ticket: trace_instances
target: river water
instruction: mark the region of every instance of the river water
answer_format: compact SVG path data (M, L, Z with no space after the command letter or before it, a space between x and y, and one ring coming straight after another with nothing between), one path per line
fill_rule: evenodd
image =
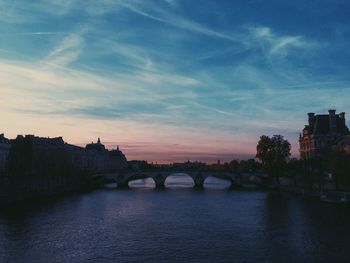
M0 262L183 262L274 262L278 263L291 262L350 262L350 208L346 206L325 204L314 200L306 200L293 195L253 190L229 190L227 182L209 177L205 184L205 189L200 191L192 189L192 180L188 177L179 175L167 178L165 190L155 190L152 180L143 180L130 183L130 189L118 190L112 188L96 190L94 192L49 200L43 203L0 212Z

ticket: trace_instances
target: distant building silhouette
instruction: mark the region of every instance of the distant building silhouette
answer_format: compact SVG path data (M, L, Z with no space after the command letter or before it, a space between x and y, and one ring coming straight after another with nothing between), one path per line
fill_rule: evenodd
M87 168L96 172L114 171L126 168L128 164L127 165L127 160L124 154L120 151L119 146L115 149L109 151L105 147L101 142L100 138L98 138L97 143L91 143L86 145L82 158L88 158Z
M101 152L105 151L106 150L104 145L101 143L100 138L98 138L97 143L92 142L92 143L86 145L86 150L95 150Z
M347 151L350 145L350 133L348 128L345 122L345 113L336 114L336 110L331 109L333 110L329 110L329 114L321 114L315 115L315 113L308 113L308 122L299 138L300 148L300 157L302 160L313 159L321 159L326 157L331 151L332 147L340 147Z
M101 142L100 138L98 138L97 143L93 143L87 144L85 148L78 146L66 143L62 137L48 138L50 137L39 137L32 135L18 135L16 139L17 140L25 138L30 141L34 148L34 150L39 148L52 149L57 149L66 150L70 155L72 164L77 168L92 172L97 172L116 171L127 167L127 160L124 154L119 149L119 145L116 150L107 150ZM5 149L9 149L7 151L7 155L11 145L10 140L5 139L10 143Z
M10 140L4 137L4 134L0 134L0 173L4 171L5 169L7 158L10 150L11 144L10 145Z
M202 162L198 161L193 161L188 160L187 162L179 163L174 163L172 164L172 168L176 170L176 169L181 170L194 170L206 167L206 164Z
M18 135L16 139L9 140L0 133L0 203L8 203L56 194L81 189L89 186L92 179L91 175L99 173L118 172L127 168L127 160L125 156L119 149L111 150L106 149L99 139L96 143L87 144L86 147L82 147L66 143L62 137L48 138L31 135Z

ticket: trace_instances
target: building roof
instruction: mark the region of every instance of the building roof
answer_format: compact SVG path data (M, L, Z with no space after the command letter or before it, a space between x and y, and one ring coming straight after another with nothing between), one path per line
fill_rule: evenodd
M326 134L330 133L329 116L330 115L316 115L315 118L315 123L313 129L313 133L316 134Z
M327 114L319 114L314 117L314 123L313 127L308 126L307 125L305 129L310 133L316 135L325 135L330 134L330 119L329 121L330 116ZM342 135L346 135L350 133L348 128L345 124L345 119L339 118L341 117L337 114L334 116L336 121L337 133Z
M125 156L121 150L119 150L119 145L118 148L114 150L109 151L110 156L113 158L118 158L125 161L127 160Z
M72 150L81 151L85 149L84 147L79 146L67 143L65 143L65 148Z
M10 143L10 140L5 137L3 133L1 134L0 135L0 143Z
M89 144L86 145L86 150L91 150L102 151L100 152L106 151L105 146L101 143L100 138L98 138L97 143L93 143L93 142Z
M33 143L39 145L47 145L60 146L64 146L64 141L62 137L56 137L52 138L48 137L40 137L32 135L25 135L25 138L29 140ZM17 138L24 138L22 135L18 135Z

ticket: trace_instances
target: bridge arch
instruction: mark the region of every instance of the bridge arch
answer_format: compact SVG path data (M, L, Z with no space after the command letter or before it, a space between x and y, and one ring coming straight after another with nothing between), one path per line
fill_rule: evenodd
M141 181L141 180L145 180L146 181L146 185L143 185L147 187L148 187L147 183L153 185L150 187L155 187L156 185L156 183L153 177L149 174L140 172L141 173L137 173L129 174L126 179L128 187L137 187L137 183Z
M131 188L155 188L156 186L156 184L153 178L151 177L147 177L143 178L137 178L135 179L133 178L128 181L128 187Z
M193 178L192 172L189 172L182 171L178 172L169 172L166 174L165 185L168 188L176 188L189 187L193 187L195 184Z
M116 177L117 187L120 188L128 188L130 182L135 181L141 179L146 179L146 177L140 173L134 173L130 174L118 174Z
M205 182L208 177L212 177L224 180L229 181L231 185L231 187L239 184L241 182L238 179L237 175L230 173L217 173L197 171L174 171L170 172L158 171L152 172L136 172L125 174L118 174L116 178L117 183L118 187L129 187L129 183L137 180L149 178L153 180L156 188L162 188L166 186L169 187L186 186L198 188L203 188ZM174 181L174 177L176 178Z
M211 189L224 189L233 188L233 187L235 184L233 180L231 178L227 177L219 177L214 174L211 174L205 179L204 184L204 188Z
M152 183L154 188L160 188L164 187L164 183L166 178L161 173L153 172L135 172L133 173L125 174L121 174L117 176L117 186L120 188L128 188L130 183L134 185L135 181L142 180L148 180L149 183L151 179L151 185Z

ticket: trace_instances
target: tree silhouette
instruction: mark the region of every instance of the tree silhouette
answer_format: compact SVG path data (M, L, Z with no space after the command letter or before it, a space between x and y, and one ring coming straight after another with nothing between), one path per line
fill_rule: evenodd
M271 138L265 135L262 135L258 143L256 157L261 160L263 166L266 170L271 178L276 178L279 185L279 177L283 171L285 167L288 157L290 156L291 144L280 135L273 135Z
M341 190L340 188L346 188L342 190L348 190L350 185L350 179L349 175L350 167L350 154L343 150L335 149L331 154L330 158L328 158L328 170L332 172L333 178L333 179L335 183L336 190Z

